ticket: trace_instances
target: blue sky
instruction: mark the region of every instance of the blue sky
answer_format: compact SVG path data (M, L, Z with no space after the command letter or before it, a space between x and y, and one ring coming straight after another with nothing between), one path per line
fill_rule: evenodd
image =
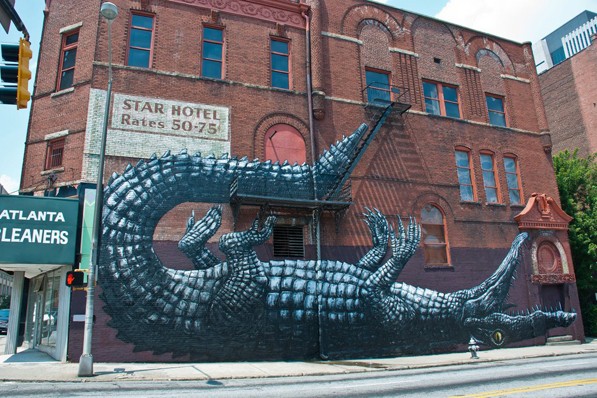
M376 0L391 6L434 17L457 24L520 42L535 42L584 10L597 11L597 0L423 0ZM16 106L0 104L0 183L10 192L16 191L20 182L21 168L30 109L17 111ZM43 20L44 0L16 0L15 7L30 34L33 54L32 67L36 64ZM12 25L8 35L0 27L0 42L5 43L19 42L20 33ZM30 83L30 92L33 88L33 78Z

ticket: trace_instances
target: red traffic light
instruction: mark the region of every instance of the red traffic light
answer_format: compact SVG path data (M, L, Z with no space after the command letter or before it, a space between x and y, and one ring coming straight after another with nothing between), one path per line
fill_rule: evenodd
M85 286L84 279L85 272L75 271L69 271L66 275L66 285L69 287L81 287Z

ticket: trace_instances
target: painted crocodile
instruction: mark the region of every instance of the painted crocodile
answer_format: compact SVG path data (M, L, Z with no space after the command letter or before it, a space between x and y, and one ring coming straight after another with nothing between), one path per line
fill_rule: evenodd
M118 331L118 338L134 345L136 351L152 351L156 354L171 353L176 357L190 354L190 360L222 360L328 358L392 355L444 349L454 344L466 343L472 335L479 341L497 346L542 335L550 328L570 325L577 315L559 310L547 311L538 310L517 315L505 314L506 300L526 237L524 232L516 237L508 254L493 275L476 287L451 293L443 293L397 282L400 273L420 243L420 228L412 218L406 228L399 219L393 223L377 210L367 210L365 220L371 231L373 246L356 264L330 260L301 260L261 261L253 248L269 240L276 217L255 220L250 229L223 234L218 247L227 256L225 261L218 260L205 246L221 225L222 207L214 206L198 222L191 216L179 245L180 250L192 260L195 270L175 270L163 264L153 250L153 233L161 217L178 204L185 202L227 203L230 199L230 186L235 183L270 182L268 186L295 195L305 191L322 199L346 167L368 127L363 125L351 135L342 139L325 152L314 165L292 165L233 158L168 153L128 167L122 175L114 174L104 192L103 229L99 278L105 310L111 317L109 325Z

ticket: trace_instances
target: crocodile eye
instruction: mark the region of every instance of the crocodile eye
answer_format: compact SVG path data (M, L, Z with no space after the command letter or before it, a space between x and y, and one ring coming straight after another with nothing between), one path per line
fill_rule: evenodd
M497 346L501 346L504 342L505 340L505 336L504 332L498 329L492 332L491 337L492 342Z

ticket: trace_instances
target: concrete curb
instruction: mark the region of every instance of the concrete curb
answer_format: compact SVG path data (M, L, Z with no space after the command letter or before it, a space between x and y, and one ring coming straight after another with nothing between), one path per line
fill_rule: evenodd
M588 344L540 346L480 351L478 360L472 360L468 353L453 353L423 356L367 359L337 361L285 362L185 363L94 363L94 377L77 377L78 363L62 363L54 361L45 354L35 350L26 350L14 355L0 355L0 381L7 382L99 382L122 381L210 381L231 379L281 377L319 376L329 375L404 370L475 364L523 359L597 353L597 340L588 340Z

